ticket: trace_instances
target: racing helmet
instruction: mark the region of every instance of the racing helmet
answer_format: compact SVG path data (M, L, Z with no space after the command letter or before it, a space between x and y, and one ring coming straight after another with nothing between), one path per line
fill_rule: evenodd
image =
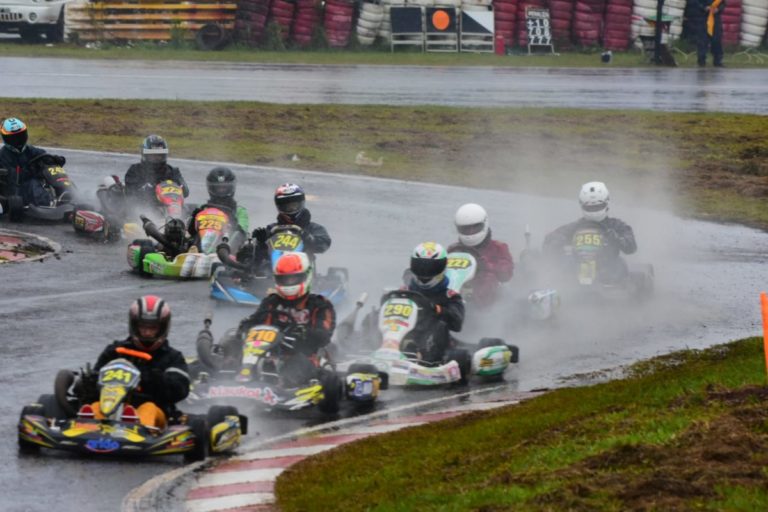
M455 215L455 223L458 234L459 240L463 245L473 247L482 243L488 235L489 231L489 224L486 210L480 205L472 203L468 203L461 206L457 211Z
M129 312L129 333L134 345L141 350L151 352L161 347L166 341L170 326L171 316L170 308L162 298L154 295L145 295L132 303Z
M236 177L233 171L227 167L219 166L212 169L208 174L206 180L207 190L211 199L216 200L229 200L234 198L236 187Z
M582 210L583 218L590 221L599 222L603 221L607 217L609 198L609 192L606 186L603 182L589 182L582 185L579 195L579 200Z
M305 194L301 186L291 183L286 183L277 187L275 191L274 198L275 204L279 213L286 216L291 220L295 220L304 209L305 203Z
M413 279L412 284L417 288L423 290L429 290L440 284L443 280L447 264L447 252L443 246L434 242L424 242L415 247L411 256L410 266L410 270L413 275Z
M158 167L166 163L168 154L168 146L165 140L160 136L153 134L146 137L143 142L141 148L142 162L153 166Z
M275 287L277 294L288 300L295 300L305 296L309 293L312 279L312 266L309 258L306 253L300 252L289 252L280 256L276 263L274 269Z
M25 149L28 139L28 134L26 125L20 120L16 118L9 118L4 120L0 129L0 134L4 143L17 152L21 152Z

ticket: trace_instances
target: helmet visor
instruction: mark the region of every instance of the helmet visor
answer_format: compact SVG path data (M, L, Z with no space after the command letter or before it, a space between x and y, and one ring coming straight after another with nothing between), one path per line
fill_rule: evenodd
M485 224L481 222L482 223L478 223L467 225L457 225L457 229L459 234L464 235L473 235L481 232L484 228Z
M412 258L410 267L411 271L416 278L423 282L426 282L438 275L444 271L447 263L445 259Z
M598 203L582 204L582 210L586 212L599 212L607 208L607 202L596 202Z
M228 182L218 183L214 182L208 184L208 192L211 197L230 197L234 196L234 185L232 182Z
M275 281L277 285L286 287L299 285L303 283L307 280L307 273L298 273L294 274L281 274L275 275Z
M160 326L156 323L140 323L138 326L138 330L139 336L141 341L150 341L154 342L159 337L160 331Z
M23 149L27 143L28 139L28 134L26 129L10 134L3 134L2 137L4 143L15 148L19 150Z
M298 213L304 206L304 200L299 198L290 198L292 199L280 200L277 201L277 207L280 212L290 215Z
M167 160L168 150L167 148L145 148L142 153L144 159L147 163L154 164L159 164L166 163Z

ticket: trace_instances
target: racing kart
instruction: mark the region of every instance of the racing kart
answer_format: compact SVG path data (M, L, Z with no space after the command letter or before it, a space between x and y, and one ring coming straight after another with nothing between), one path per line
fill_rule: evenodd
M218 255L222 265L217 265L212 274L210 297L223 303L242 306L258 306L264 298L272 292L274 285L272 269L282 253L293 251L303 251L302 228L294 225L277 225L272 228L269 238L266 240L268 260L251 265L238 262L231 254L231 249L227 246L219 246ZM313 278L313 292L322 294L336 306L340 305L347 298L348 282L348 269L339 267L329 267L325 275L315 274ZM251 260L256 260L260 257L254 254Z
M76 209L73 218L73 227L77 233L86 235L101 241L111 242L121 240L123 232L134 233L138 231L138 226L134 223L128 223L129 213L129 205L125 193L125 188L118 176L113 175L104 179L103 183L99 185L96 195L100 205L99 209L85 208ZM185 208L183 190L180 186L171 180L166 180L155 185L154 196L156 201L155 208L157 212L163 219L176 218L183 219L185 214Z
M485 379L500 379L511 363L517 363L519 359L519 348L498 338L482 338L477 345L465 344L451 337L448 350L438 360L424 355L430 352L429 347L435 343L435 337L441 335L448 336L447 327L442 334L430 301L420 293L408 290L393 290L383 295L381 307L378 312L378 338L381 344L370 356L359 359L360 363L373 365L389 375L389 384L399 386L431 386L457 383L466 385L472 375ZM362 343L370 342L371 334L364 333Z
M189 415L175 411L164 424L147 424L142 422L139 410L131 404L131 399L138 394L141 373L130 360L134 358L151 359L151 354L121 347L116 350L122 356L108 363L99 371L97 384L98 392L97 402L91 403L90 389L94 376L89 368L77 374L68 370L61 370L56 378L54 394L42 394L36 402L25 406L22 410L18 425L18 444L22 452L37 452L41 447L97 455L126 455L153 456L182 454L187 462L203 460L208 454L229 452L238 446L242 435L247 433L247 419L232 406L212 406L205 415Z
M14 195L0 198L8 211L9 219L13 222L20 222L26 217L49 222L70 222L75 210L78 192L77 188L71 180L63 166L64 158L46 153L31 159L28 165L30 169L39 174L39 179L43 189L47 192L52 199L50 205L43 205L25 204L21 196ZM2 169L0 173L0 183L12 179L8 170Z
M255 404L274 410L296 411L316 406L324 414L338 413L343 398L362 406L371 405L377 398L380 390L387 387L387 376L371 365L361 364L351 366L343 376L338 374L327 349L322 349L315 355L307 357L294 349L298 331L293 326L283 329L268 325L255 325L241 338L237 336L235 328L227 331L218 345L214 345L208 319L205 328L199 335L197 341L198 361L191 364L194 378L189 402L226 399Z
M543 274L558 283L558 288L569 300L604 301L628 300L639 302L646 300L653 296L655 275L653 265L649 264L629 263L619 256L599 224L595 223L575 231L569 244L564 246L561 253L540 255L533 253L526 255L526 264L539 280Z
M185 222L175 218L168 219L161 230L147 217L141 216L145 233L153 239L134 240L128 247L127 258L129 265L133 271L145 276L155 276L169 278L210 278L213 264L219 261L215 248L231 234L236 241L242 240L237 226L232 225L229 215L219 208L207 207L197 213L194 220L197 233L194 241L187 238Z

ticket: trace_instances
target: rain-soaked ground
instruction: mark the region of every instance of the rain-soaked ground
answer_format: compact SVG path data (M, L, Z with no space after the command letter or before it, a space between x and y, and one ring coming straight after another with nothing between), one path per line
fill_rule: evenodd
M245 314L212 307L205 282L174 282L140 278L127 273L126 240L111 246L78 239L69 226L14 226L52 238L63 245L61 256L40 263L0 265L3 293L0 300L3 354L0 377L5 392L0 399L0 413L4 419L0 428L0 491L5 511L67 510L116 510L125 494L152 476L181 465L177 458L129 463L116 460L96 460L46 453L42 456L18 457L16 446L15 423L22 405L51 390L54 373L61 368L75 368L94 359L107 342L125 336L129 301L144 293L158 293L168 300L174 313L170 342L187 353L194 351L194 339L205 315L214 312L214 330L220 332ZM521 346L521 364L507 376L510 391L558 385L568 374L593 372L685 347L702 347L759 332L758 291L768 263L768 235L747 228L682 220L664 212L626 207L631 191L612 190L612 214L629 222L635 229L640 249L629 261L654 263L657 277L656 298L645 306L620 305L591 309L564 301L559 325L523 329L510 319L508 302L483 318L470 319L476 328L462 335L468 340L497 334ZM452 220L455 209L464 202L476 201L488 206L495 237L507 241L516 257L524 247L523 229L529 223L536 245L546 231L575 218L578 213L576 201L376 179L232 165L238 175L237 199L249 209L252 226L269 222L274 214L272 191L280 182L297 181L308 190L313 218L327 226L334 240L329 253L318 258L321 271L329 265L349 267L353 297L363 291L371 292L370 306L384 286L396 286L414 245L429 238L447 243L454 239ZM65 151L71 176L83 190L93 192L100 177L114 172L122 175L134 157ZM319 422L318 416L259 415L252 417L252 431L262 439ZM464 390L451 389L419 392L388 391L377 408L383 409ZM191 187L193 202L204 200L204 175L213 164L178 161ZM526 294L514 280L509 287L510 296Z
M590 68L586 69L538 68L367 66L328 66L206 62L59 59L0 57L0 76L14 77L4 82L2 93L4 97L220 100L247 100L277 103L333 103L356 104L548 107L635 109L672 111L768 113L768 91L765 69L669 69Z

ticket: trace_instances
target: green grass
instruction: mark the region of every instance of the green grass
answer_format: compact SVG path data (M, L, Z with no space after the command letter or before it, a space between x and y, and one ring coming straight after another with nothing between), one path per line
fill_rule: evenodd
M160 133L170 142L171 156L377 176L570 197L582 182L597 179L606 180L622 203L674 209L679 215L742 223L768 229L768 130L768 116L570 109L413 107L335 105L283 105L248 102L220 102L6 99L2 99L3 116L18 116L28 123L32 143L38 145L136 153L142 139L149 133ZM354 158L362 150L372 159L384 158L382 167L357 165Z
M162 45L138 43L130 47L105 44L97 49L72 44L42 45L30 45L17 42L2 42L0 46L0 52L3 56L120 59L212 61L225 61L282 64L362 65L481 66L524 67L651 67L649 61L639 51L615 52L612 63L608 65L600 63L600 49L563 52L558 55L521 55L499 56L492 54L446 53L425 53L399 50L393 53L388 48L359 50L269 51L239 46L231 46L221 52L202 51L189 47L176 48L171 45ZM724 62L731 67L758 68L768 67L768 59L761 61L737 52L728 53ZM677 54L676 58L680 67L694 67L696 63L695 54Z
M702 351L685 351L639 364L626 379L588 387L557 390L519 405L492 412L480 413L359 441L299 463L278 478L276 489L280 510L366 510L377 511L422 510L761 510L768 505L766 465L768 442L765 377L761 340L754 338Z

